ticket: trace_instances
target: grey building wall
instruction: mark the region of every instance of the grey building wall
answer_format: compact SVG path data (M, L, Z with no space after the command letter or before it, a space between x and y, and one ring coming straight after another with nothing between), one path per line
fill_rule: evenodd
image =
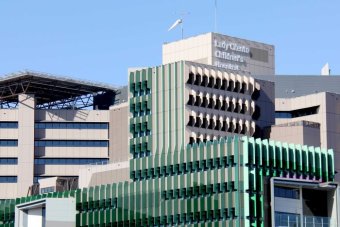
M255 100L256 104L258 107L259 114L259 118L256 120L256 124L263 132L264 128L265 128L275 124L275 88L274 83L270 81L254 79L260 85L259 96L257 100ZM264 137L263 133L261 131L261 137Z

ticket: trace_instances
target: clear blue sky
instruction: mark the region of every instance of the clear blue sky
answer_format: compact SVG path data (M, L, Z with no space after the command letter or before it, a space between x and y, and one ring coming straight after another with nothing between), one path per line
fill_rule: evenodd
M162 43L176 40L180 38L180 28L168 33L167 28L179 17L181 12L191 12L185 17L184 32L186 37L214 30L214 0L96 0L31 0L27 1L9 0L0 0L0 75L28 69L118 85L123 85L127 83L127 68L138 66L152 66L161 64L161 47ZM217 32L225 34L271 44L276 46L276 74L319 74L324 63L329 62L333 74L340 74L340 0L232 0L218 0L218 13Z

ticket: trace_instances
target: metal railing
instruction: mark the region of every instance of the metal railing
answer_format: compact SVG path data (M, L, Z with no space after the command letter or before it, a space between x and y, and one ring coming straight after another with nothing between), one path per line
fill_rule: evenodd
M275 226L278 227L337 227L337 224L336 219L328 217L316 216L307 216L303 215L301 220L301 216L299 214L281 213L276 213L275 216Z

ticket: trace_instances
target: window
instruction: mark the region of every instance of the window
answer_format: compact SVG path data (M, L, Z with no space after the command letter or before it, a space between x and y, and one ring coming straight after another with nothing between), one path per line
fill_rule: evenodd
M13 147L18 146L18 140L0 140L0 147Z
M35 123L35 128L38 129L108 129L109 127L109 123L97 122L55 122L39 122Z
M299 214L287 213L279 212L275 212L275 225L276 227L283 226L300 226L300 216Z
M0 158L0 165L17 165L18 161L17 158Z
M108 163L108 159L106 158L39 158L34 160L34 164L39 165L83 165L99 163L107 164Z
M0 128L18 128L18 122L0 122Z
M15 176L0 176L0 183L17 183L17 177Z
M305 116L316 114L319 112L319 106L314 106L312 107L305 108L289 111L276 111L275 114L275 118L293 118Z
M55 187L52 186L50 187L41 188L40 191L43 195L45 193L54 192L55 191Z
M40 141L35 141L35 146L38 147L108 147L108 141L104 141L84 140L38 140Z
M275 186L274 191L275 198L276 197L286 198L293 199L299 199L299 189L295 188L291 188L278 186Z

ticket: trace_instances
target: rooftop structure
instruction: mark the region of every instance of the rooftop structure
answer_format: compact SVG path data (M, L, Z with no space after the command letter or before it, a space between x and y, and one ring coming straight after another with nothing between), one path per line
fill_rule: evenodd
M162 63L165 64L183 60L191 61L208 65L212 65L222 69L241 74L260 75L275 75L275 49L273 45L238 38L216 33L207 33L176 41L163 44L163 59Z
M306 75L278 75L272 76L262 75L252 75L256 78L271 81L275 83L275 98L291 98L313 94L323 92L327 92L331 93L340 94L340 86L338 86L340 83L340 76L333 75L331 76Z
M67 108L78 109L86 108L95 104L93 98L97 96L107 96L108 103L105 105L113 105L115 95L120 93L119 89L105 84L96 83L64 77L59 77L49 74L30 71L24 71L5 76L0 78L0 104L2 108L4 108L17 105L18 101L18 94L34 94L37 109ZM96 108L104 108L104 102Z

